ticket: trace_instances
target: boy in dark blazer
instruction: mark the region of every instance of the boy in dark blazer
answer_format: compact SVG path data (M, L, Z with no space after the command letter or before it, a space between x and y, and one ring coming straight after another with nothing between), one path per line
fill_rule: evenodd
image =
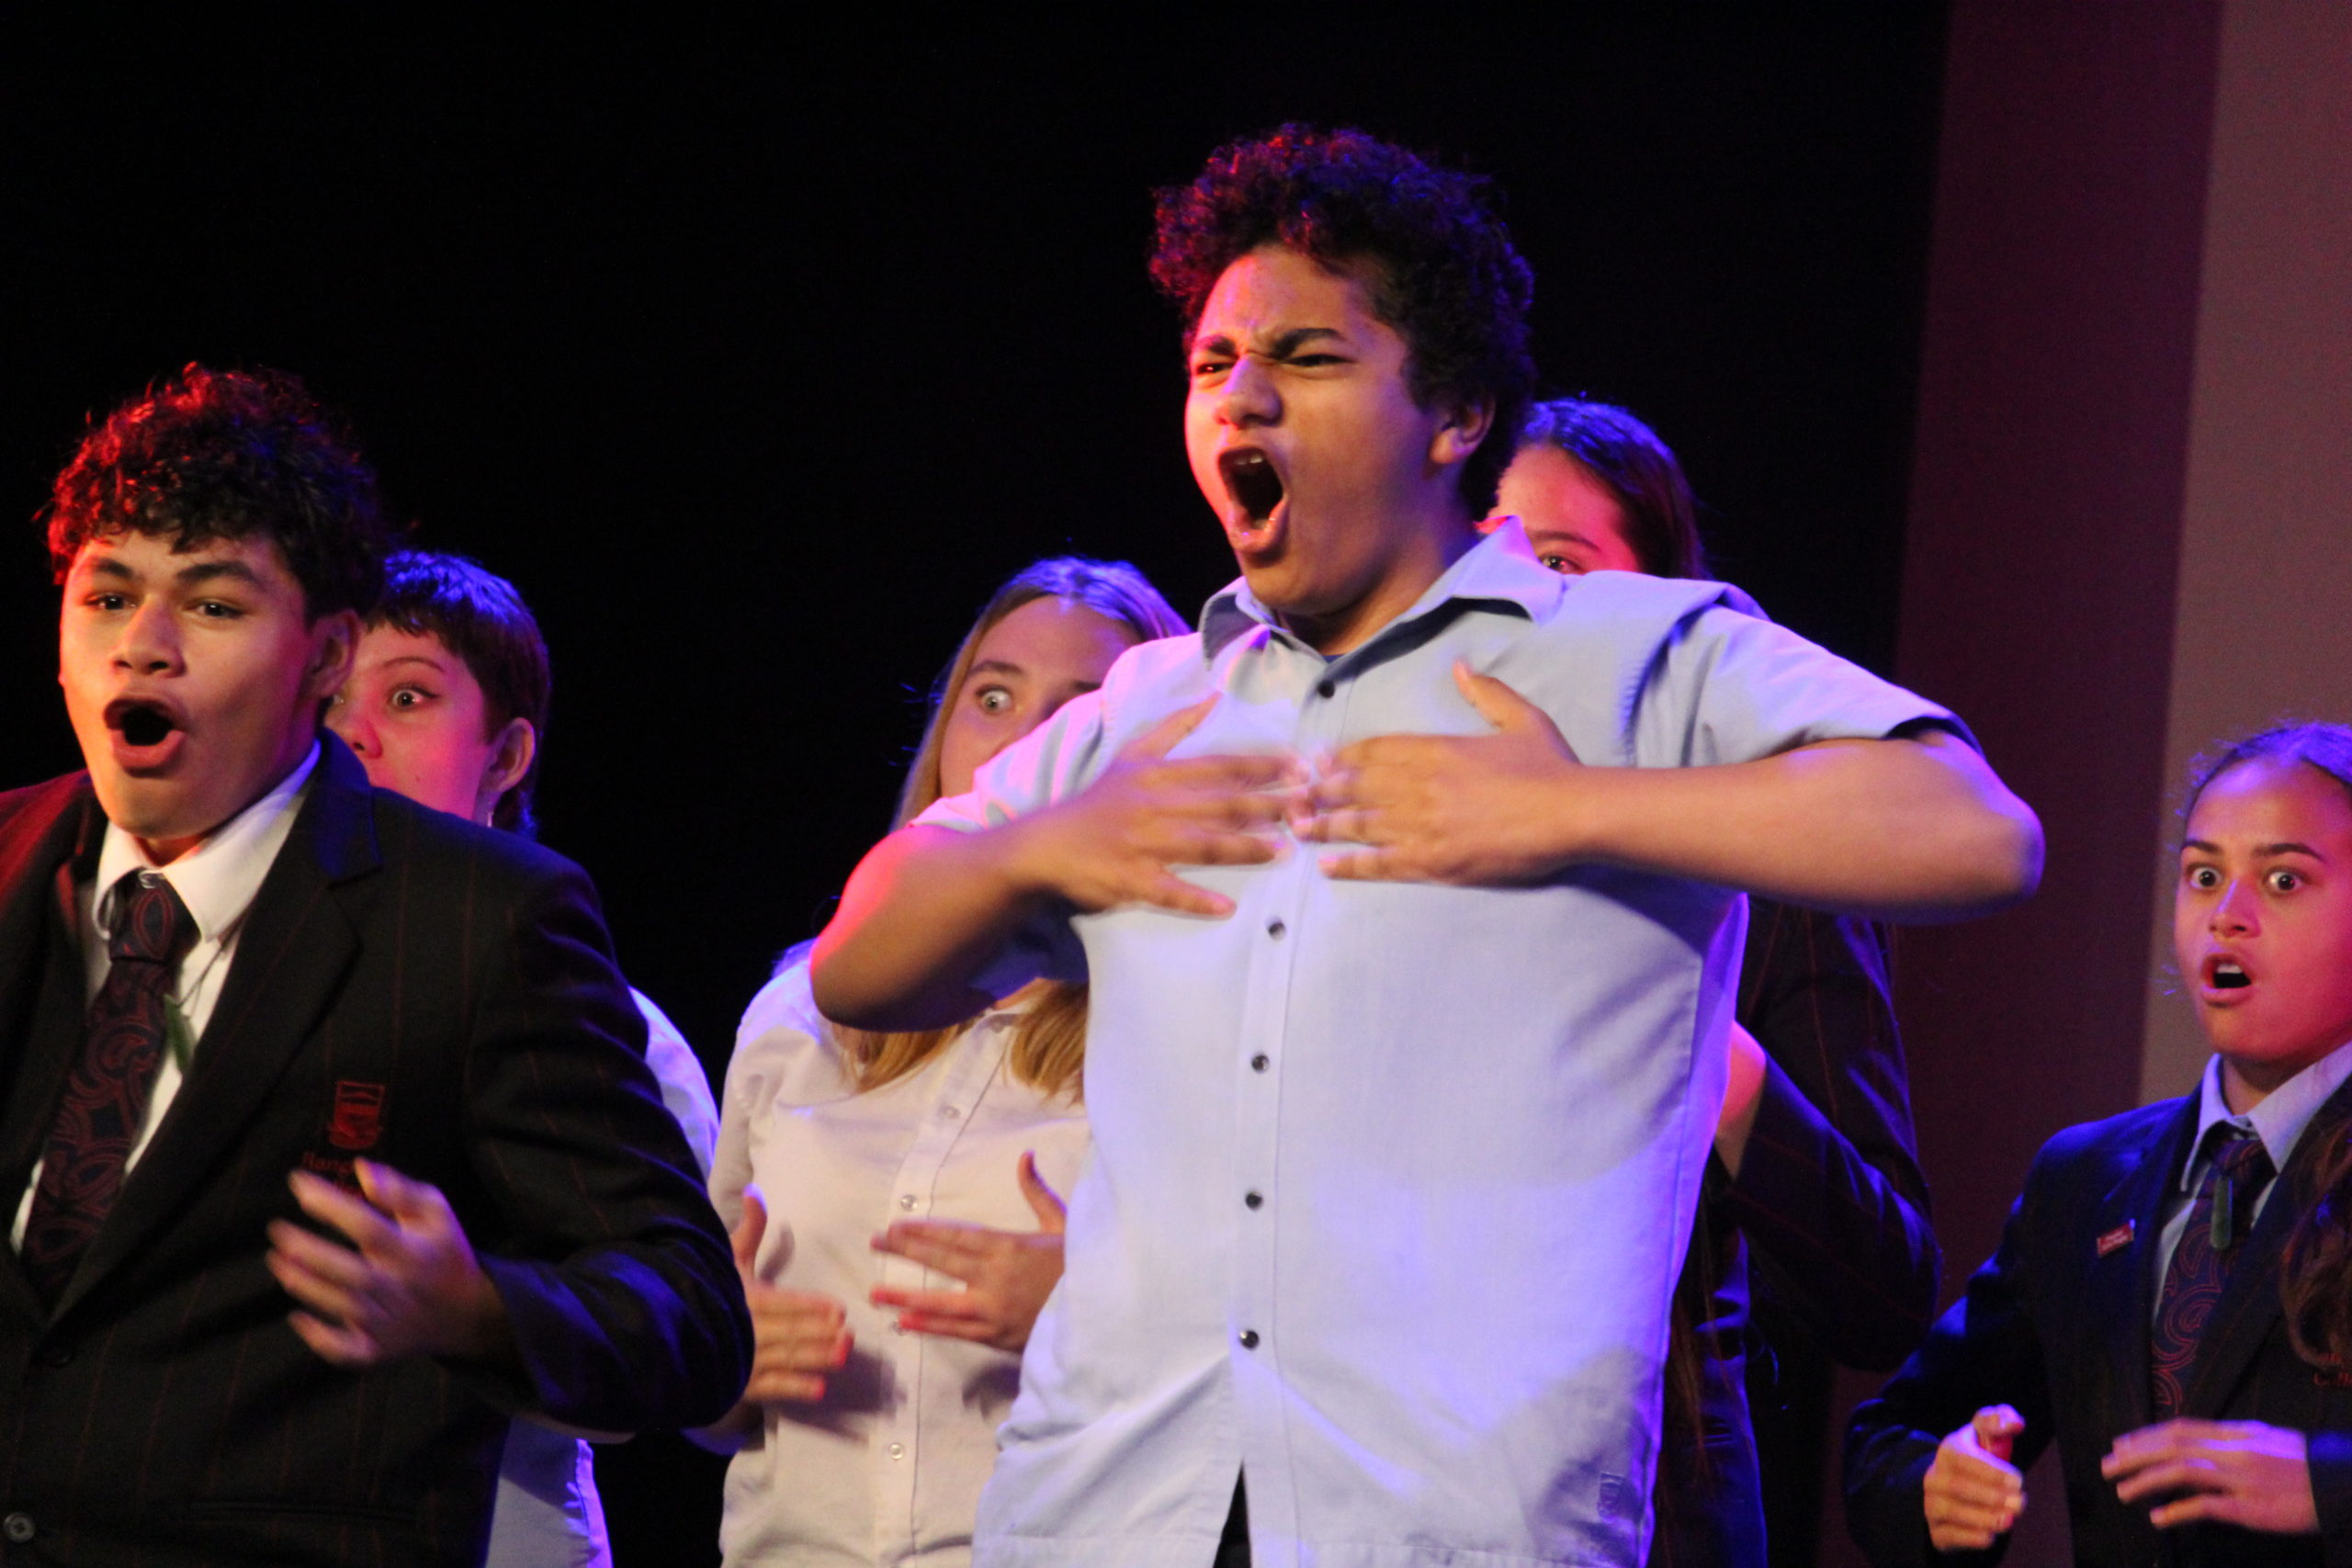
M345 746L317 729L379 582L383 531L371 475L289 378L190 370L96 428L59 479L49 537L62 585L60 678L88 772L0 796L0 1192L14 1220L0 1267L0 1529L7 1562L470 1563L479 1560L508 1413L615 1430L705 1421L729 1405L746 1375L750 1332L727 1245L642 1061L644 1027L616 972L593 889L576 867L532 845L373 791Z

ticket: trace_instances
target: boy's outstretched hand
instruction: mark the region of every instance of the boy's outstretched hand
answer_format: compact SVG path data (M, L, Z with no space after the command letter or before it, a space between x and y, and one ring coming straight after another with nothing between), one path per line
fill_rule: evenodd
M2232 1524L2249 1529L2279 1534L2315 1534L2319 1527L2303 1433L2255 1422L2218 1422L2183 1418L2143 1428L2119 1438L2101 1463L2103 1475L2116 1485L2118 1497L2129 1504L2170 1497L2152 1510L2151 1522L2163 1529L2203 1519Z
M1088 788L1001 829L1013 851L1007 869L1023 891L1052 894L1086 911L1141 903L1213 919L1231 914L1231 900L1174 875L1170 866L1257 864L1276 859L1279 845L1267 832L1288 814L1298 776L1297 763L1280 756L1209 756L1170 761L1167 753L1194 729L1216 704L1213 697L1179 712L1134 742Z
M439 1189L373 1162L358 1159L354 1165L360 1190L356 1195L306 1171L292 1172L288 1183L306 1215L348 1238L349 1247L283 1220L270 1224L267 1266L278 1283L305 1309L290 1314L291 1326L316 1353L337 1365L366 1366L425 1354L488 1359L512 1350L503 1301L479 1265L462 1228Z
M1320 866L1330 876L1347 879L1418 881L1464 886L1503 886L1539 880L1568 861L1552 829L1560 784L1577 771L1579 762L1549 716L1498 679L1474 673L1458 660L1453 676L1464 697L1497 730L1486 736L1385 735L1341 748L1308 791L1306 813L1293 824L1301 840L1368 846L1323 857Z
M1923 1505L1932 1545L1939 1551L1984 1549L2013 1529L2026 1503L2021 1472L2009 1461L2015 1437L2025 1429L2021 1416L2008 1405L1980 1408L1970 1423L1945 1437L1924 1480Z

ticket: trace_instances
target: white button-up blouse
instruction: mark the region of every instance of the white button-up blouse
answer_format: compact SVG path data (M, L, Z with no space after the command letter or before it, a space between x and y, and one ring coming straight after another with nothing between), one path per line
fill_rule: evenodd
M1089 1153L1085 1111L1065 1096L1049 1100L1010 1076L1005 1055L1022 1009L999 1007L983 1015L914 1073L860 1095L810 998L805 959L779 972L747 1009L727 1075L710 1193L730 1229L740 1221L746 1184L759 1188L770 1214L754 1268L771 1284L829 1294L842 1303L854 1348L819 1403L771 1404L731 1463L720 1539L727 1564L918 1564L945 1568L967 1562L978 1497L995 1459L995 1431L1017 1391L1020 1357L962 1340L897 1332L893 1314L868 1303L876 1284L953 1290L957 1281L870 1247L871 1238L899 1217L933 1217L1030 1232L1037 1224L1017 1184L1018 1159L1031 1150L1046 1182L1066 1193Z

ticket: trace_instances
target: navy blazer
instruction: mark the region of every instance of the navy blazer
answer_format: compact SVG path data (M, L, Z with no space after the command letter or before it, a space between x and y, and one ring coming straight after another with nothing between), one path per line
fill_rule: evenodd
M2299 1359L2289 1341L2279 1291L2280 1254L2297 1219L2314 1199L2313 1170L2320 1151L2352 1123L2352 1085L2346 1085L2314 1115L2248 1238L2192 1368L2182 1414L2197 1418L2257 1421L2306 1433L2321 1534L2282 1538L2215 1524L2155 1530L2146 1506L2121 1504L2098 1465L2117 1437L2151 1424L2150 1348L2162 1226L2198 1122L2197 1098L2166 1101L2059 1133L2038 1154L1996 1254L1878 1399L1858 1409L1849 1433L1845 1476L1849 1528L1871 1562L1883 1568L1996 1557L1999 1551L1943 1556L1930 1548L1922 1506L1922 1482L1940 1440L1984 1406L2007 1403L2025 1417L2014 1461L2023 1470L2054 1439L2059 1444L2076 1562L2087 1568L2265 1568L2277 1564L2352 1564L2352 1386ZM2060 1507L2060 1496L2034 1495L2029 1507Z
M343 743L327 736L306 800L249 913L220 996L176 1097L53 1311L32 1290L12 1248L0 1246L0 1514L6 1562L462 1564L480 1562L508 1412L531 1409L582 1427L624 1430L707 1421L729 1408L747 1377L751 1330L729 1246L642 1057L644 1026L616 973L593 888L576 866L536 846L373 789ZM507 1307L519 1356L512 1365L461 1365L421 1358L358 1371L330 1365L304 1346L286 1322L292 1304L264 1267L268 1221L300 1218L286 1179L297 1167L347 1179L355 1155L380 1161L443 1190ZM74 880L92 874L105 824L85 774L0 796L0 1198L13 1206L41 1151L66 1069L80 1050L85 980L75 929Z
M1713 1158L1676 1301L1678 1329L1662 1432L1652 1568L1762 1568L1770 1517L1773 1558L1808 1557L1826 1460L1831 1362L1883 1370L1898 1365L1933 1322L1940 1264L1915 1144L1906 1075L1879 936L1868 923L1753 897L1736 1015L1769 1056L1758 1110L1736 1179ZM1758 1456L1758 1428L1775 1434L1771 1452Z

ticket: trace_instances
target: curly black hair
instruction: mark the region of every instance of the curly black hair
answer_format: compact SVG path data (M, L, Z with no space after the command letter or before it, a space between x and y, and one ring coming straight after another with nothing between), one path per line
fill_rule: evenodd
M1213 153L1193 183L1155 192L1156 240L1150 268L1155 284L1182 309L1188 339L1219 276L1238 257L1272 242L1361 280L1375 316L1400 334L1408 347L1408 385L1421 407L1491 405L1493 421L1487 438L1463 466L1460 491L1475 518L1490 509L1535 378L1526 320L1533 276L1489 202L1487 180L1441 167L1362 131L1285 124L1261 139L1233 142Z
M298 377L276 371L219 371L192 362L178 378L127 402L90 431L56 480L46 513L47 540L57 581L62 583L80 547L93 537L125 531L170 539L175 550L260 535L274 541L303 591L308 618L347 609L367 614L382 591L382 559L391 537L375 476L341 428L311 400Z

